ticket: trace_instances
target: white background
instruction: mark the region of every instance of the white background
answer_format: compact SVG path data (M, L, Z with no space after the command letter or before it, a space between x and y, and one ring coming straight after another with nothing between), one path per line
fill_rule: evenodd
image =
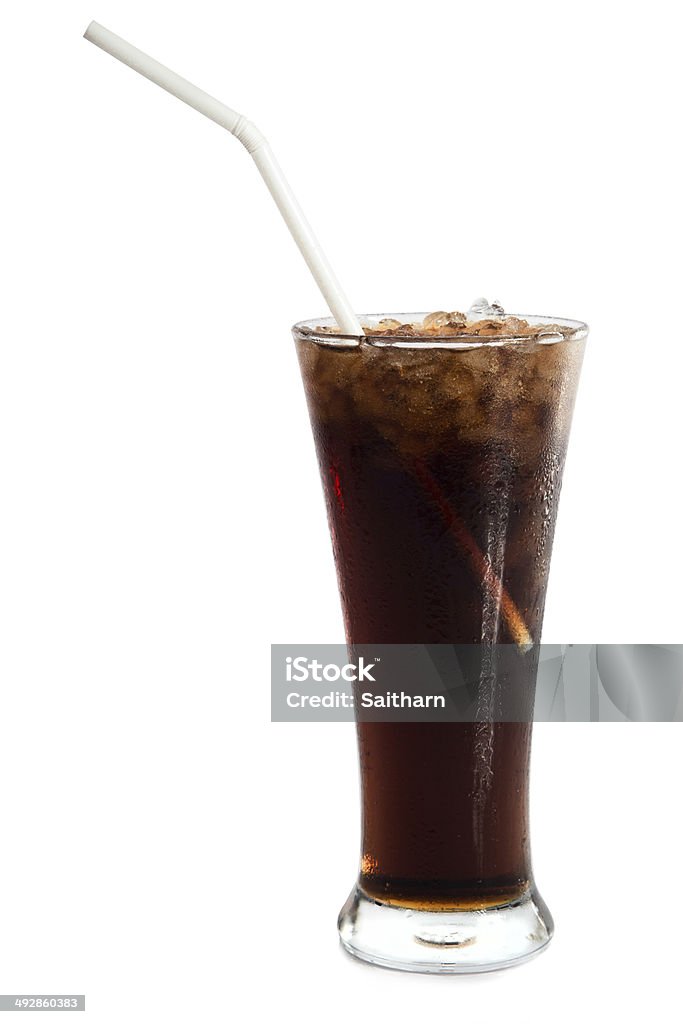
M264 130L358 311L463 308L482 293L514 310L584 318L592 326L565 481L547 609L545 640L573 642L681 642L679 480L681 347L680 64L673 3L593 0L407 4L386 0L153 3L149 0L13 3L3 6L1 32L3 250L0 372L0 993L86 992L92 1022L215 1021L266 1018L320 1021L504 1020L661 1017L680 975L681 734L678 726L537 726L533 770L533 839L536 875L558 925L550 951L523 968L475 979L410 977L357 965L339 952L334 920L355 875L358 845L357 775L352 727L269 724L269 644L343 639L320 486L289 326L325 309L249 157L234 139L80 38L93 17L237 108Z

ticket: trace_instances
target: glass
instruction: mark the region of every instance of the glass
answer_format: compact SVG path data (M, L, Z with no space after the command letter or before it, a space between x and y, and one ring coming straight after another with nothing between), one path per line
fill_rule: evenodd
M531 708L553 534L572 412L587 330L586 324L555 318L526 317L484 321L480 337L453 332L441 337L384 333L360 338L336 334L331 320L304 321L293 328L323 482L349 648L365 644L424 644L477 645L480 655L480 706L475 722L358 722L363 819L360 876L339 918L340 939L348 952L373 964L420 972L472 972L507 966L532 957L550 941L554 923L533 882L529 845L528 792L531 721L499 721L490 713L504 682L496 673L496 649L513 644L526 663L526 677L517 680ZM369 325L384 319L417 324L425 314L385 314L362 318Z

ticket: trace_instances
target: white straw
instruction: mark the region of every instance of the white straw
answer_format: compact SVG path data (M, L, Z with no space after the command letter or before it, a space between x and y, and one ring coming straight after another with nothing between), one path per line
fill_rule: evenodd
M306 262L316 281L340 329L346 333L361 336L364 332L354 312L284 176L276 161L267 141L256 127L247 119L99 24L92 21L84 33L85 38L229 131L243 144L254 160Z

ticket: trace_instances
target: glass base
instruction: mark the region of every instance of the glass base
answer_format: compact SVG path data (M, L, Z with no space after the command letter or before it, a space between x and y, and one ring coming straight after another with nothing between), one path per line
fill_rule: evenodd
M346 951L360 960L383 967L419 973L470 973L490 971L512 966L532 958L548 944L553 933L553 921L547 908L534 888L514 902L481 910L449 911L418 910L381 903L355 888L341 911L338 924L341 942Z

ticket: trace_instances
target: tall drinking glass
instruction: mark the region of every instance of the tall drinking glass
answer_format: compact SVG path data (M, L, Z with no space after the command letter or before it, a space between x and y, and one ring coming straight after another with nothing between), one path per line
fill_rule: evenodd
M422 313L362 318L375 327L363 338L339 334L330 320L302 322L293 328L325 492L348 644L476 645L480 654L479 713L466 722L358 722L362 799L361 874L338 920L341 940L348 952L371 963L420 972L480 971L511 965L536 954L552 937L552 919L535 886L530 861L528 799L531 712L521 721L498 720L490 713L501 687L522 687L531 708L553 534L571 418L587 325L561 319L498 316L465 325L455 314L440 327ZM511 683L497 674L496 649L516 650L526 669Z

